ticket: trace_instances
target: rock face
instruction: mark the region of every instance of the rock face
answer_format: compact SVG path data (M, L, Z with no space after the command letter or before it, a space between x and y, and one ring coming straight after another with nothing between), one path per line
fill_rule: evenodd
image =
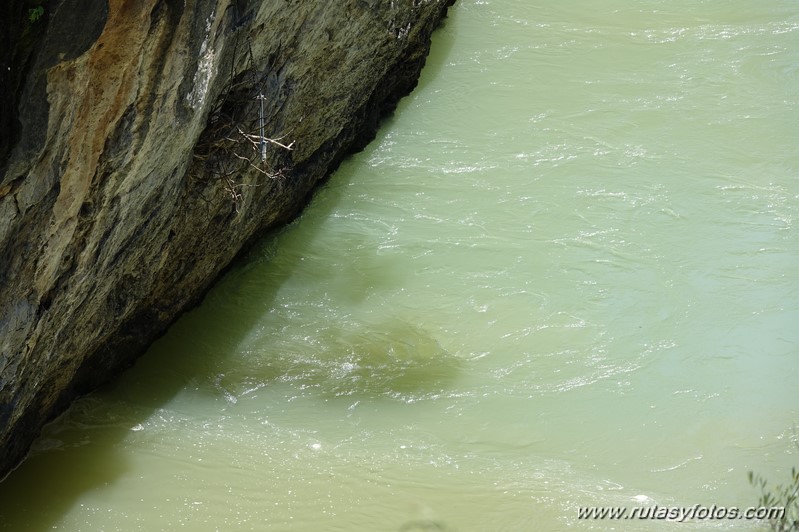
M72 398L95 387L131 363L182 311L196 302L234 257L262 231L291 219L305 203L310 192L348 153L361 148L372 137L379 118L414 86L429 46L429 36L452 0L51 0L38 12L28 0L6 0L0 55L0 292L0 479L22 458L44 423L63 410Z

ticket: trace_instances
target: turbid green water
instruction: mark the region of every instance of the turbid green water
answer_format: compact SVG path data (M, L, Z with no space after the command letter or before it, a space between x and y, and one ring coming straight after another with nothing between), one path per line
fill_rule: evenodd
M577 521L579 506L751 506L758 500L746 477L751 469L781 483L799 462L794 427L799 421L799 16L794 0L530 2L526 0L461 0L440 32L420 85L364 152L342 165L300 220L266 241L214 289L202 306L185 317L121 381L79 402L41 437L31 458L0 487L0 527L11 530L511 531L576 529L666 530L755 528L748 522Z

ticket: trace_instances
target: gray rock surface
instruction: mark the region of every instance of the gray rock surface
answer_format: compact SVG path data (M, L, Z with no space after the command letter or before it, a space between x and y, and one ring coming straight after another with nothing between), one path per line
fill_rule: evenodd
M44 2L45 14L33 22L24 0L8 0L3 16L20 21L1 30L5 51L0 51L2 130L0 146L0 479L22 458L44 423L62 411L76 395L87 392L126 367L187 308L196 303L224 268L259 234L294 217L312 190L348 153L361 148L372 136L380 116L392 110L396 100L413 88L428 50L430 35L453 0L72 0Z

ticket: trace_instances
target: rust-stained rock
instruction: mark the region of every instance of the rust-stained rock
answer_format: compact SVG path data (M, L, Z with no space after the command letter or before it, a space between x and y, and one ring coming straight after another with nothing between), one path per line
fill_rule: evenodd
M43 3L44 15L31 17L25 0L9 0L3 9L6 19L18 22L0 30L5 50L0 51L0 108L3 112L0 148L0 479L21 459L43 424L64 409L75 395L90 390L126 366L189 305L193 305L235 256L262 231L291 219L305 203L309 192L347 153L360 148L372 136L379 117L414 86L429 46L429 36L453 0L208 0L55 0ZM240 134L258 136L262 102L266 135L293 149L266 142L264 161L258 147ZM223 139L238 128L236 143Z

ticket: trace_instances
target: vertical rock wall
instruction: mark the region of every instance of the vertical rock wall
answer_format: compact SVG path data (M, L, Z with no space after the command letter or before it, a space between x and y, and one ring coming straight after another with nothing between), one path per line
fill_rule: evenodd
M64 409L75 395L91 389L125 367L189 305L194 304L224 268L258 234L295 216L311 190L346 154L362 147L372 136L379 118L414 86L428 49L430 35L452 0L51 0L39 20L30 21L28 1L8 0L5 16L22 19L1 30L5 51L0 51L3 89L0 93L3 132L0 144L0 479L21 459L43 424ZM278 142L261 142L261 122L266 136Z

